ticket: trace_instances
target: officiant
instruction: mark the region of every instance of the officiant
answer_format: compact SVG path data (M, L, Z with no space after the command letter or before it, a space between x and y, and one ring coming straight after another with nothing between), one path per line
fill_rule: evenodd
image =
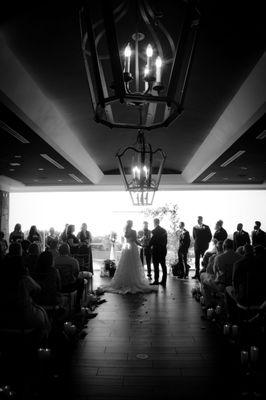
M148 222L144 220L143 225L143 229L138 232L138 239L140 242L142 246L140 252L140 256L143 266L144 264L144 256L146 260L147 270L148 274L147 275L150 280L152 279L151 270L151 250L149 246L150 241L151 237L151 232L148 228Z

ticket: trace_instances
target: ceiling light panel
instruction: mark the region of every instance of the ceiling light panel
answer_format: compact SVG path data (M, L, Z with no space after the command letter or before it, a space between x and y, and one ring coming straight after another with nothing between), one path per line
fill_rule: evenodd
M83 183L83 181L75 175L73 174L68 174L70 177L79 183Z
M265 139L266 137L266 130L262 131L256 138L256 139L261 140Z
M219 166L224 167L225 167L241 156L243 154L247 151L244 150L240 150Z
M55 160L46 154L40 154L41 158L42 157L49 162L55 166L59 169L64 169L64 167Z
M24 144L29 144L30 142L23 136L11 128L4 122L1 119L0 121L0 127L8 133L14 137L19 141Z
M203 177L202 181L205 182L215 175L216 173L217 172L212 172L204 178Z

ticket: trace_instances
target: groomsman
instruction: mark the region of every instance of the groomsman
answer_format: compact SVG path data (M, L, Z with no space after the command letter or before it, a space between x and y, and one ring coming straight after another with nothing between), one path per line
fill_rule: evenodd
M195 258L195 270L196 268L195 275L191 278L194 279L199 279L200 277L200 257L203 257L204 253L205 253L209 246L209 242L210 242L212 238L212 234L210 229L208 225L203 224L203 217L199 215L198 219L198 223L197 225L193 227L194 248Z
M254 229L251 234L252 241L252 245L254 246L261 245L266 247L266 233L260 228L261 226L261 222L259 221L255 221L255 224Z
M187 265L187 257L188 251L190 244L190 236L189 232L185 229L185 225L184 222L180 222L179 226L180 230L179 245L178 254L178 258L179 264L183 266L183 275L185 278L188 277L188 273L189 271Z
M158 218L154 218L154 229L152 232L152 236L149 245L151 249L152 257L154 268L154 282L150 285L156 285L160 284L166 286L167 275L166 260L165 260L167 252L167 234L166 230L160 227L160 222ZM162 279L159 283L159 264L161 264L162 272Z
M152 279L151 272L151 250L149 246L150 241L151 237L151 232L148 228L148 222L144 220L143 225L143 230L139 231L138 234L138 238L140 242L142 245L140 252L140 256L143 266L144 264L144 258L145 256L147 266L148 276L149 279Z
M243 224L241 223L240 222L237 226L237 231L235 231L233 235L234 249L235 250L239 247L243 246L246 244L250 244L250 238L248 232L244 231L243 228Z
M216 223L215 228L215 232L213 236L213 238L217 240L217 242L221 242L220 241L224 242L225 238L226 240L228 235L225 229L223 227L223 222L222 220L218 220Z

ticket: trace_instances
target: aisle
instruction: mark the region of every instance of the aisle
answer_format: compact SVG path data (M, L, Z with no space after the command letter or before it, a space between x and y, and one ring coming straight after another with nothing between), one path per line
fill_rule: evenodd
M178 280L169 276L166 289L160 288L158 294L132 295L123 296L109 293L104 296L107 301L98 308L98 317L89 321L86 338L80 342L73 356L70 379L73 398L92 399L143 399L156 398L168 399L173 398L188 399L202 398L209 399L222 397L232 391L225 382L231 376L233 370L235 377L234 363L229 354L230 349L222 336L216 332L214 327L210 322L202 321L200 306L191 296L191 289L194 284L193 280ZM96 278L94 280L94 288L108 279Z

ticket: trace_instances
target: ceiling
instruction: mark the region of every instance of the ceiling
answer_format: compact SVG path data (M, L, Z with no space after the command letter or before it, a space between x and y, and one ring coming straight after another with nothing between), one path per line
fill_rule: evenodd
M83 185L90 188L121 185L115 155L119 148L136 142L136 132L132 130L110 129L94 122L89 91L81 49L79 21L79 11L81 3L77 2L62 6L61 2L42 2L31 7L23 5L15 9L11 6L1 16L0 76L1 150L0 175L13 189L37 187L45 188L49 186L77 188ZM154 148L161 147L167 155L162 183L167 187L167 175L175 186L184 185L206 187L210 185L256 185L264 189L266 181L266 138L256 139L266 129L265 24L262 2L216 1L207 0L200 3L202 16L198 40L183 114L167 128L158 129L147 133L146 138ZM246 150L241 156L224 167L219 166L240 150ZM30 143L24 144L10 133L10 129L25 137ZM60 169L39 154L46 154L64 167ZM12 166L14 162L21 165Z

